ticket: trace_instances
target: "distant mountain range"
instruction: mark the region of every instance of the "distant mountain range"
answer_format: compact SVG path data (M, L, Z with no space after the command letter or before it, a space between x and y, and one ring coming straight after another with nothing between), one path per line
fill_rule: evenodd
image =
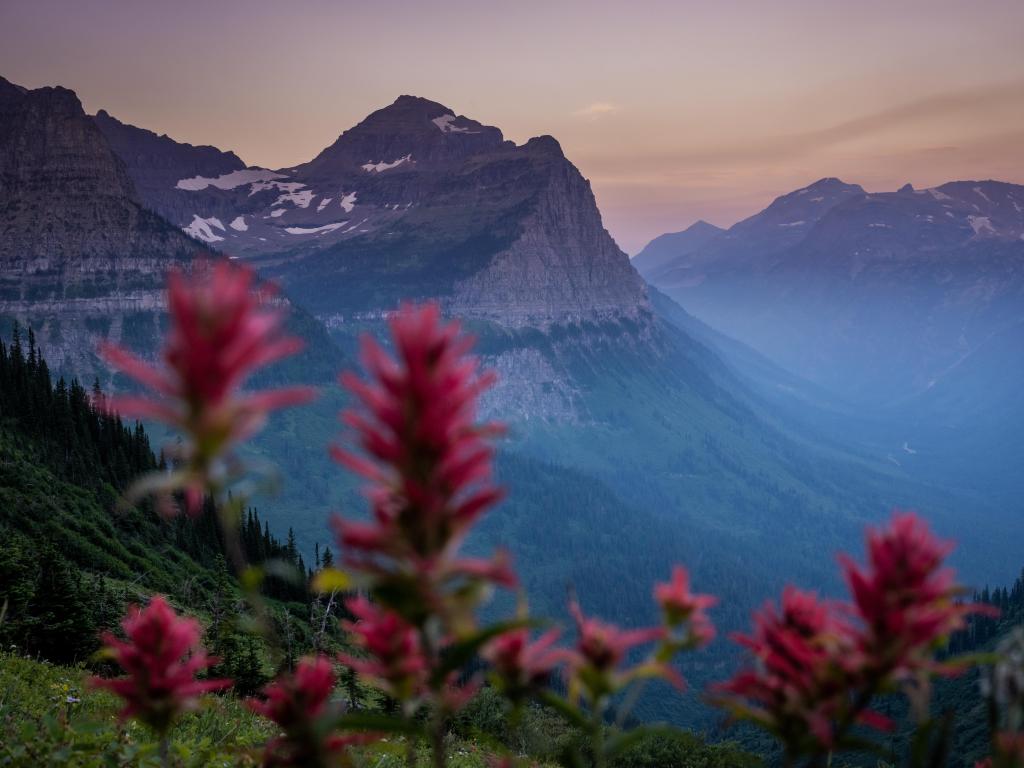
M714 328L754 347L786 368L855 402L872 405L894 405L915 397L932 398L966 385L966 378L985 378L997 358L1018 359L1024 320L1024 186L992 181L959 181L920 191L907 185L897 192L871 193L835 179L825 179L775 200L768 208L694 247L656 261L633 261L648 279ZM964 413L960 408L949 408L952 418ZM958 405L974 410L966 400Z

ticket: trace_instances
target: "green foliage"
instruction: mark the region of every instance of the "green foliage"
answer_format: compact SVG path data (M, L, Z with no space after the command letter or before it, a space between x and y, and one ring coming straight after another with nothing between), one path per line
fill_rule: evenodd
M97 386L90 396L77 383L51 382L46 363L38 353L31 330L24 345L17 327L9 347L0 342L0 541L0 607L7 605L0 627L0 643L61 663L86 661L97 649L100 630L115 629L127 603L154 592L164 593L195 610L206 610L220 589L221 597L238 591L225 566L223 534L210 505L198 519L163 520L146 504L129 508L120 502L121 493L138 474L155 470L159 465L142 425L127 426L95 405L103 397ZM271 599L299 603L294 615L305 616L310 599L307 568L292 536L286 544L276 538L254 508L245 511L240 530L245 557L268 572L262 590ZM220 654L251 691L268 678L263 651L244 639L236 628L234 645L226 642Z
M147 729L132 722L121 724L116 719L117 701L107 693L91 690L86 683L86 674L81 667L61 667L0 651L0 766L36 767L73 765L88 768L113 765L154 766L159 764L156 744ZM206 696L198 712L187 715L172 731L171 753L178 765L196 767L214 765L254 766L258 764L258 749L273 733L268 723L255 715L240 701L232 697Z

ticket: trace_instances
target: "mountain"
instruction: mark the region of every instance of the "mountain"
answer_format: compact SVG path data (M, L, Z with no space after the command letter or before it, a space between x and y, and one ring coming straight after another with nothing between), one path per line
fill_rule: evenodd
M167 270L175 266L186 269L209 249L157 214L141 199L127 166L117 155L96 120L87 116L74 92L63 88L24 89L4 81L0 82L0 300L0 327L5 334L14 320L33 329L41 351L57 373L89 382L97 378L108 388L131 386L126 379L112 373L94 352L102 339L111 340L152 356L166 320L164 287ZM281 500L287 514L278 507L269 514L280 530L290 513L310 514L331 502L324 477L333 470L320 445L281 450L277 438L300 429L318 431L326 442L341 404L336 394L328 391L317 405L303 413L277 415L254 452L272 452L283 471L305 471L306 482L290 484ZM317 385L331 385L345 360L320 323L292 304L288 326L307 343L302 354L267 371L256 385L302 382ZM182 157L164 140L158 142L164 157ZM147 150L138 156L159 157L161 153Z
M930 482L965 489L1016 510L1021 484L1017 468L1024 455L1015 436L1024 425L1016 383L1024 369L1024 187L992 180L952 182L921 191L907 185L895 192L846 194L812 223L805 218L801 234L780 247L750 234L752 221L765 231L774 217L770 215L782 202L809 195L796 192L779 199L765 211L730 229L723 237L649 275L652 282L717 331L752 348L797 377L832 395L830 408L808 415L805 402L791 401L788 411Z
M661 235L650 242L632 259L633 266L644 276L650 274L669 262L691 253L697 249L703 247L711 240L726 231L701 219L683 231Z
M865 194L860 186L847 184L835 178L824 178L811 185L775 199L765 210L738 223L719 236L709 240L704 246L693 249L645 273L645 278L662 288L699 286L721 273L729 274L749 269L763 271L772 268L780 254L800 242L835 205Z
M235 169L216 177L183 175L193 170L181 165L173 221L194 235L234 255L253 260L330 326L350 321L357 315L378 312L406 298L441 298L450 311L461 316L492 320L507 326L540 325L560 321L636 317L645 307L643 284L602 225L590 186L563 154L553 137L538 137L519 147L503 138L500 130L459 115L439 103L404 95L347 131L310 162L282 170ZM167 209L172 183L168 177L159 189L140 188L151 207ZM147 156L136 153L122 157L135 177L144 176Z
M929 393L990 354L989 348L1012 344L1024 315L1024 187L993 181L948 183L933 189L866 194L858 187L827 180L840 195L813 195L826 181L777 199L768 209L734 226L721 238L648 274L650 280L703 320L724 333L750 345L790 370L859 403L888 404ZM807 201L799 219L786 222L798 213L778 214L795 201ZM820 196L820 216L803 215L811 200Z
M171 265L190 261L200 246L149 210L141 202L126 171L73 92L59 87L27 90L0 79L0 265L0 316L34 317L37 333L56 364L74 367L84 363L93 345L86 342L89 326L115 339L139 329L124 329L125 315L151 312L161 305L164 273Z

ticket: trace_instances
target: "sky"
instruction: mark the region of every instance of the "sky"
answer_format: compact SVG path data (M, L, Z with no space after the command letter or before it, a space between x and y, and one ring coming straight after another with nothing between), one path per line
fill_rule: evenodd
M76 90L89 113L104 108L119 119L192 143L233 150L248 164L282 168L308 160L367 114L406 93L430 98L479 121L497 126L518 144L535 135L552 134L592 184L607 227L627 253L634 254L655 235L682 229L701 218L724 227L758 211L776 196L830 175L878 192L910 183L921 188L956 179L990 177L1024 184L1024 0L858 0L804 0L689 2L582 0L435 2L380 0L224 0L157 2L134 0L0 0L0 75L27 88L59 84Z

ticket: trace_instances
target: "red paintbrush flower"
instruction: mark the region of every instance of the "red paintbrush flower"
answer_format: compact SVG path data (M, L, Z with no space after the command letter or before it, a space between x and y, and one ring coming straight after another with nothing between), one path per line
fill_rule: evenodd
M932 652L954 631L963 627L968 614L989 609L956 601L961 589L956 585L953 571L942 566L953 545L935 539L922 519L911 513L895 513L887 529L870 531L868 537L868 567L861 568L844 556L842 562L857 613L864 625L860 638L860 651L877 673L900 676L917 669L938 669Z
M619 669L627 654L634 647L663 640L667 637L666 629L659 627L631 630L623 630L612 624L584 616L577 602L571 601L570 612L576 623L577 640L575 650L564 654L569 664L571 690L586 692L591 702L596 703L638 677L660 677L680 688L684 687L684 682L676 670L663 661L652 659L625 670Z
M365 743L376 738L371 734L344 737L332 732L337 718L341 714L340 707L333 706L330 698L336 684L336 678L330 661L323 657L306 657L299 661L293 673L283 674L263 689L263 700L253 699L248 703L252 709L277 724L284 733L267 743L264 755L264 766L308 766L318 768L337 764L345 746L355 743Z
M342 626L359 646L368 653L368 658L360 658L349 655L339 655L339 661L372 681L380 688L401 701L407 701L421 694L426 684L428 672L428 663L422 652L417 631L396 613L378 607L363 597L355 597L347 600L345 604L357 621L343 621Z
M253 372L300 350L301 341L283 334L283 311L268 307L269 289L253 287L255 274L248 268L221 261L213 265L199 264L190 277L174 270L168 276L168 303L170 326L161 355L164 366L157 368L120 347L107 342L99 350L108 362L153 392L156 397L125 397L116 399L112 405L126 414L157 419L179 430L187 441L179 457L184 465L177 486L185 489L189 513L198 513L204 491L209 489L217 474L217 466L233 445L259 430L271 410L306 402L313 397L313 389L300 387L241 394L240 387Z
M492 665L496 683L507 696L515 701L520 701L531 693L545 687L556 667L567 659L567 654L553 647L561 633L557 630L550 630L531 643L529 629L517 628L501 634L485 646L481 656Z
M492 450L486 439L496 433L494 425L480 426L475 423L477 397L494 382L493 373L479 374L476 359L467 354L473 339L461 334L458 323L441 324L438 306L431 304L421 307L405 306L389 320L397 357L391 357L370 336L363 339L362 356L369 380L346 374L341 380L358 398L362 407L346 411L342 418L354 431L366 458L346 449L334 449L336 459L371 482L366 494L372 505L373 523L340 522L341 540L359 562L380 557L430 562L459 542L471 524L502 495L491 483Z
M103 637L106 651L128 674L124 677L113 679L91 678L92 685L109 690L123 699L125 703L119 714L122 719L133 717L147 724L160 734L164 734L181 713L195 708L201 694L230 686L231 680L195 680L196 674L214 664L200 644L200 627L194 619L178 617L161 596L154 596L146 609L133 608L122 623L128 641L121 641L108 632Z
M654 592L655 599L661 608L666 626L677 632L684 629L683 638L676 643L688 648L702 647L710 642L715 636L715 629L705 611L719 602L716 597L691 593L688 574L685 567L676 565L673 570L671 582L656 585Z
M821 601L813 594L788 587L784 591L780 609L768 604L754 616L754 635L735 638L751 651L756 662L754 666L740 671L733 679L716 687L724 705L738 715L755 721L780 738L795 755L832 747L835 742L835 724L847 713L857 662L853 630L843 618L840 606ZM888 726L880 717L869 714L859 718L866 724L878 727Z

